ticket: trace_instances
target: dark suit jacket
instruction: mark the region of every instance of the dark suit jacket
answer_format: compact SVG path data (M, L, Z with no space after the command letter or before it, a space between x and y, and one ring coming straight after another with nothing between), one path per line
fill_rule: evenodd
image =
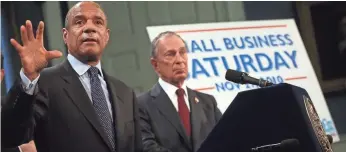
M38 82L37 94L34 98L24 92L18 81L11 89L9 95L14 102L8 102L2 111L2 118L12 120L11 125L5 128L6 134L1 134L3 139L10 139L5 142L6 146L17 145L22 142L25 133L32 128L34 131L34 138L38 151L49 152L106 152L111 151L110 145L94 110L91 102L87 94L76 73L67 60L59 65L43 70ZM117 152L135 152L142 150L142 145L139 122L137 101L134 91L122 82L114 78L109 76L104 72L105 79L109 92L113 110L114 120L116 128L116 144Z
M1 149L1 152L20 152L19 148L17 147L15 148L11 148Z
M18 149L19 144L18 146L13 146L13 148L4 148L2 143L1 148L1 152L20 152L19 147ZM4 104L5 106L6 101L7 101L5 97L3 96L1 96L1 108ZM7 122L2 119L2 123L1 121L2 127L6 126L6 124ZM2 138L2 142L3 141L7 139ZM4 131L1 132L4 133Z
M186 134L177 111L169 98L158 82L151 90L139 96L138 99L140 109L141 129L143 140L144 152L188 152L197 151L203 141L207 137L209 133L216 124L222 115L218 108L214 97L206 94L194 91L188 88L188 94L190 106L190 116L192 131L192 136L189 138ZM199 102L195 102L197 97Z

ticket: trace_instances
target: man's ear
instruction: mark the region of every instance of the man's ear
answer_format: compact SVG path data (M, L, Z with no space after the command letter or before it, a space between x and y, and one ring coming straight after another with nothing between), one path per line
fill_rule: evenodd
M67 44L66 41L67 43L68 35L68 30L65 28L62 29L64 43Z
M155 57L154 59L153 56L150 60L151 64L155 71L159 70L158 69L158 63Z
M107 29L106 36L106 43L107 45L110 37L110 29Z

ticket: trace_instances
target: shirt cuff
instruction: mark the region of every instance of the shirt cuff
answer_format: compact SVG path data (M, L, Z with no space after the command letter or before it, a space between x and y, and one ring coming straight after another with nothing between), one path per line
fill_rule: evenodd
M23 71L23 67L20 72L21 82L22 82L22 86L25 92L30 95L33 95L37 84L38 80L40 76L40 75L35 79L32 81L30 81L30 79L26 77Z
M22 152L23 152L21 148L20 147L19 145L18 147L19 151Z

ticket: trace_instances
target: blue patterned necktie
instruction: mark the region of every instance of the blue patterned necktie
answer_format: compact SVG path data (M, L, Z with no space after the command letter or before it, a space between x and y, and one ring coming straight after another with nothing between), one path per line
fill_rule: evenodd
M103 127L104 130L107 136L112 147L112 150L115 151L115 129L107 104L105 95L102 88L100 80L98 76L99 72L99 69L95 67L90 67L88 71L90 79L91 93L93 104L94 109L97 115L98 115L99 121Z

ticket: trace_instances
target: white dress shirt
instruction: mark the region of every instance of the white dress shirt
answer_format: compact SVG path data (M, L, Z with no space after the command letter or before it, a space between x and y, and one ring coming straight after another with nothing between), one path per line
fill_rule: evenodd
M89 75L87 71L91 66L87 64L85 64L81 62L73 56L69 54L68 54L67 58L73 69L78 73L79 77L79 78L91 101L92 102L91 92L91 88ZM23 87L26 93L32 95L33 95L38 80L40 76L40 74L35 80L31 81L27 78L23 72L23 69L21 69L20 74L22 82ZM96 67L100 70L99 79L101 80L101 84L107 103L109 111L112 118L112 107L110 102L109 93L108 91L106 82L105 82L101 67L101 62L100 62L94 67Z
M176 109L178 111L179 111L178 106L178 97L176 93L176 92L179 88L165 81L160 78L159 78L158 82L170 99L172 103ZM186 83L183 83L182 87L181 88L185 91L185 95L184 96L185 102L190 112L190 106L188 98L188 94L187 90Z

